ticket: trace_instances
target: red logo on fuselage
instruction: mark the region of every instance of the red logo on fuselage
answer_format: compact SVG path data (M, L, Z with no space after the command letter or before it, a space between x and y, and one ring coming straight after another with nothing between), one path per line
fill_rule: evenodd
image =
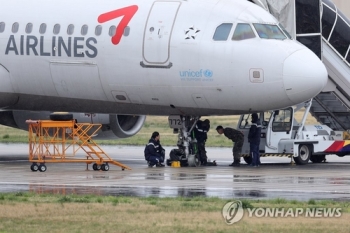
M120 41L125 29L132 18L137 11L138 10L138 6L134 5L119 9L109 12L102 14L98 17L98 22L100 23L104 23L119 17L123 17L120 22L118 26L117 25L116 33L112 38L112 43L115 45L119 44Z

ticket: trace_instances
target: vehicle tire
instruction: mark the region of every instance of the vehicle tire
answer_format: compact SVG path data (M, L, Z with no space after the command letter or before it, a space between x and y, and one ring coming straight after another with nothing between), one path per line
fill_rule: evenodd
M245 162L249 165L252 164L252 156L250 155L248 156L244 156L243 158Z
M35 163L33 163L30 168L31 168L31 171L36 172L39 170L39 166Z
M38 168L38 169L40 172L44 172L48 169L47 168L45 164L40 164Z
M73 114L65 113L54 113L50 114L50 120L57 121L66 121L73 120Z
M311 156L312 150L312 146L308 145L299 145L298 153L298 157L293 157L294 160L296 164L301 165L307 164L309 161Z
M311 155L310 160L314 163L320 163L324 161L325 159L325 155Z
M188 157L188 166L193 167L199 167L201 163L200 162L199 155L197 154L190 154Z

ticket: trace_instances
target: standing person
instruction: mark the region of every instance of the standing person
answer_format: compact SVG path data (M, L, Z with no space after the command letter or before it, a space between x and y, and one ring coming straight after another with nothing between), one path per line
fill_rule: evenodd
M198 155L199 153L200 160L202 165L207 165L207 157L205 148L205 144L207 139L207 132L209 131L210 127L210 121L207 119L203 121L199 120L198 120L195 128L194 129L195 133L195 137L197 141Z
M242 132L231 128L224 128L221 126L217 126L216 130L220 135L223 134L234 142L233 151L233 158L234 160L232 164L229 165L237 167L240 166L241 154L242 148L244 141L244 136Z
M260 165L260 158L259 149L261 134L261 124L257 113L253 113L252 116L252 124L250 128L248 137L248 141L250 144L250 151L252 158L252 166L257 167Z
M149 167L153 167L155 165L158 167L164 167L164 165L162 164L164 161L165 154L165 150L163 148L160 144L160 134L157 132L153 132L151 138L146 146L144 151L145 159L148 163Z

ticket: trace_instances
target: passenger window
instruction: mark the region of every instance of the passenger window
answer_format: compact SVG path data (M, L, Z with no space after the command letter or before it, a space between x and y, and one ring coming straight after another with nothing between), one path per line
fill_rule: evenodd
M53 33L56 35L60 33L60 24L55 24L54 27Z
M254 38L256 37L250 25L248 24L241 23L237 24L237 25L233 35L232 40L236 40L237 41L249 39Z
M44 34L46 31L47 26L45 25L47 24L43 23L40 25L39 32L40 34Z
M128 26L126 27L125 27L123 35L127 37L128 35L129 37L130 31L130 27Z
M81 29L81 35L85 36L88 32L88 26L87 25L83 25Z
M3 33L5 29L5 24L6 23L2 22L0 24L0 33Z
M67 33L68 35L72 35L74 32L74 25L72 24L70 24L67 29Z
M220 25L216 28L213 38L213 40L218 41L226 41L228 37L231 30L233 24L231 23L224 23Z
M16 21L12 26L12 31L13 33L17 33L19 29L19 25Z
M112 38L116 33L116 27L115 26L111 26L109 30L109 34Z
M95 30L95 34L96 36L100 36L102 32L102 27L103 26L99 25L97 26L96 26Z
M33 26L33 24L32 23L28 23L26 26L26 30L25 28L26 33L28 33L28 34L32 32Z
M265 39L278 39L282 40L286 39L286 36L285 36L277 25L263 24L255 24L257 23L253 24L255 28L258 33L260 38Z

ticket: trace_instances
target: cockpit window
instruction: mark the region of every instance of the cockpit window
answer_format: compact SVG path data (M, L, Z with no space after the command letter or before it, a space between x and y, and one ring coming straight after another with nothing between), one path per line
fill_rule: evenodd
M215 33L213 37L213 40L218 41L225 41L227 40L231 30L233 24L231 23L224 23L220 25L219 25L216 29Z
M256 37L250 25L248 24L242 23L238 23L235 30L233 35L232 40L236 40L237 41L249 39L254 38Z
M254 23L256 24L253 24L261 39L277 39L282 40L286 39L286 36L285 36L277 25L264 24L260 24Z
M286 36L290 39L292 39L291 35L289 34L287 30L283 27L281 23L278 25L280 27Z

